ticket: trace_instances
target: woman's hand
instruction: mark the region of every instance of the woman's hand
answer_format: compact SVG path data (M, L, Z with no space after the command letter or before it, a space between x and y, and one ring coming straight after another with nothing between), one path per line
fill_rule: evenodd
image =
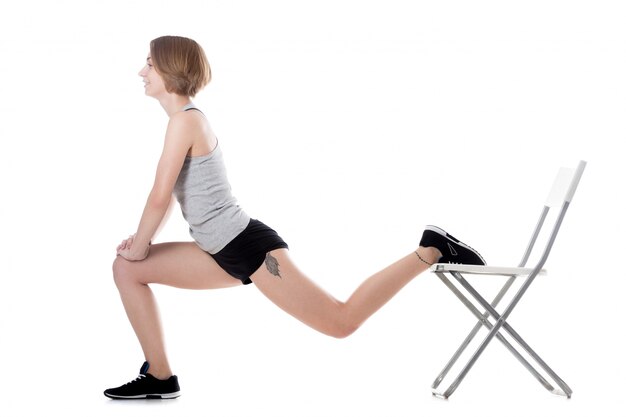
M144 248L140 248L136 245L133 245L135 234L129 236L129 238L124 240L116 249L118 255L130 261L140 261L146 258L149 254L150 244L149 244Z

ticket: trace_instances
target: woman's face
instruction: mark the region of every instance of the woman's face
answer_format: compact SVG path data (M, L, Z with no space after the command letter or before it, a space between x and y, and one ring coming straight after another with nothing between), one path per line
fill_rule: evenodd
M146 64L139 73L138 75L142 77L144 83L145 93L146 95L157 98L164 93L166 93L166 91L163 80L155 69L152 64L150 55L149 54L146 60Z

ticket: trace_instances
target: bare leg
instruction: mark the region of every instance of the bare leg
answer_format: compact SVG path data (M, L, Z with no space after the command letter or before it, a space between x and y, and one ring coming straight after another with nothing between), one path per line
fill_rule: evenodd
M150 373L157 378L166 379L172 374L166 355L163 334L156 301L148 283L155 283L190 289L213 289L241 285L240 281L230 276L217 265L211 256L198 247L194 242L173 242L152 245L149 256L144 261L132 262L117 256L113 264L114 279L119 291L126 312L143 350L146 359L150 364Z
M434 262L442 255L437 249L420 247L417 251L420 256L413 252L367 279L360 285L346 302L338 301L319 287L298 269L291 260L286 249L279 249L269 253L264 264L252 275L251 279L263 294L281 308L307 325L325 334L340 338L347 337L360 327L362 323L387 302L411 280L429 267L428 263Z

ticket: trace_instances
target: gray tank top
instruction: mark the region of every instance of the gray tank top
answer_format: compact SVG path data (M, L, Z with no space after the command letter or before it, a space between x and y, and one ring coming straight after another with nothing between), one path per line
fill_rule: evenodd
M210 154L202 156L186 157L174 188L174 194L180 205L183 216L189 225L189 233L201 248L211 254L215 254L222 249L247 227L250 218L237 204L236 200L231 193L231 188L228 181L221 148L218 144ZM184 107L183 111L197 108L191 104Z

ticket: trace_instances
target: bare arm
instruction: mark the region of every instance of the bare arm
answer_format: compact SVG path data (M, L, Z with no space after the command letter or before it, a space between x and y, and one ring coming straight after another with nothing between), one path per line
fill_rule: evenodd
M167 129L163 151L158 164L154 184L148 198L136 233L118 247L118 254L129 260L141 260L148 256L149 244L167 220L167 215L171 209L172 203L172 192L188 151L191 146L192 131L196 126L190 118L191 114L181 112L172 116Z
M152 240L156 239L156 238L160 233L169 219L171 215L173 209L175 205L175 198L173 194L172 193L168 207L166 210L165 214L154 235L153 236Z

